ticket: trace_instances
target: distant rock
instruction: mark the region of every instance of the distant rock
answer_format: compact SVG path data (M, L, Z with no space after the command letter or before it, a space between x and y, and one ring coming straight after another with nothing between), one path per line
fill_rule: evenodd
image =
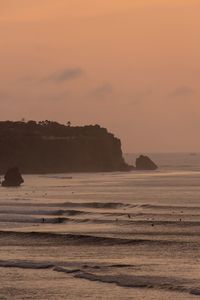
M10 169L6 172L4 179L3 183L2 181L2 186L7 187L16 186L20 186L24 181L19 171L18 167L14 167Z
M159 167L147 156L142 155L136 159L136 169L139 170L155 170Z
M20 121L15 122L9 121L0 121L0 162L1 170L6 170L7 166L12 166L14 162L21 167L22 174L59 174L79 172L109 172L128 171L132 168L124 161L122 150L121 141L105 128L100 127L99 125L72 126L57 123L57 122L45 120L40 122L30 121L26 122Z

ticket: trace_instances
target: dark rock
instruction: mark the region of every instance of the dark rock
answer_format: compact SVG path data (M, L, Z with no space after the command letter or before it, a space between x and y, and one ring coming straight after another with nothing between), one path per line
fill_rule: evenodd
M120 169L120 171L125 171L126 172L130 171L134 171L136 168L132 165L124 164Z
M98 125L80 126L68 126L51 121L46 120L38 123L34 121L22 122L0 121L0 150L1 148L0 162L1 170L6 170L7 166L12 166L14 164L21 166L21 171L25 174L34 174L88 172L103 172L130 171L131 167L124 161L121 144L121 141L106 129Z
M136 169L139 170L155 170L159 167L147 156L141 155L140 157L136 159Z
M4 181L2 182L2 186L6 187L15 186L20 186L24 181L19 171L18 167L14 167L10 169L6 172Z

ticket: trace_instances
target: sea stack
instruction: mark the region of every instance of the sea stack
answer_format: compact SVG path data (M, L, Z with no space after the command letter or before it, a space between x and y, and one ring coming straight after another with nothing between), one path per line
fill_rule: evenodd
M7 187L16 187L21 185L24 181L22 177L18 168L19 167L15 167L11 168L7 171L5 175L4 180L2 183L2 186Z
M141 156L136 159L136 170L154 170L158 169L158 167L148 156L140 155Z

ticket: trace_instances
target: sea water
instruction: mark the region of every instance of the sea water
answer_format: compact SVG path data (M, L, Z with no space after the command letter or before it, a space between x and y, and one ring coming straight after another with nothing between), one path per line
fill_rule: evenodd
M160 166L157 171L126 172L106 173L28 175L24 176L25 184L19 188L0 188L0 299L117 299L127 299L164 300L169 298L176 300L183 299L200 299L200 154L151 154L152 159ZM134 162L136 155L127 155L126 158L130 163Z

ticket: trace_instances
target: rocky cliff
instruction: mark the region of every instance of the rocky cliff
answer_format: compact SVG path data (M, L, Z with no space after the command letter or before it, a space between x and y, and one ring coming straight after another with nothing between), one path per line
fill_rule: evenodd
M111 171L122 171L129 170L129 166L125 162L122 156L121 144L120 140L106 130L98 125L93 126L73 127L69 125L63 125L56 122L44 121L38 123L34 121L24 122L15 122L7 121L5 122L0 122L0 172L3 173L8 168L17 165L23 173L47 173L70 172L88 172Z

